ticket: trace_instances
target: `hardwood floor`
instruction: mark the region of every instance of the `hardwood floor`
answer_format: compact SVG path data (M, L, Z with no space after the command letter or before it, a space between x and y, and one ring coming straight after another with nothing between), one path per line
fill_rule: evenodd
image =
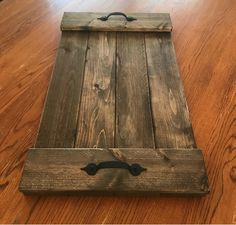
M0 4L0 223L236 223L236 95L236 1L232 0L188 0L165 1L113 0L108 1L102 0L54 0L48 1L18 0L2 0ZM198 147L203 150L208 173L211 192L207 197L105 197L51 196L45 197L25 196L17 190L27 149L34 145L38 127L60 37L60 22L64 11L94 11L157 12L166 12L170 13L174 29L172 33L182 79Z

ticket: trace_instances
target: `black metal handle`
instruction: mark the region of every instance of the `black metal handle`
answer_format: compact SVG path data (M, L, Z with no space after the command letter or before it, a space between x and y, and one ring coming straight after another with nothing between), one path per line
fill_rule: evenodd
M138 20L136 18L129 16L128 17L125 13L119 12L113 12L107 15L108 16L103 16L96 19L98 19L103 21L107 21L110 16L116 16L114 15L124 16L128 22L129 21Z
M117 168L127 169L133 176L137 176L142 172L146 170L146 168L144 168L138 164L134 163L136 164L129 165L128 163L121 161L105 161L98 164L93 163L89 163L86 167L80 169L86 171L88 175L95 175L99 169Z

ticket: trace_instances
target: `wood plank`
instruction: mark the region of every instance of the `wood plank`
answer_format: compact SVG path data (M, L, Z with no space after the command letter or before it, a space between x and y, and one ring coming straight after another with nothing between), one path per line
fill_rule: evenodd
M87 48L87 32L63 32L60 46L58 50L57 57L48 93L37 139L35 147L72 147L74 146L76 131L76 126L78 110L78 105L80 101L80 95L82 87L85 57Z
M148 81L146 64L146 60L144 38L144 33L117 33L117 66L116 89L116 140L115 147L154 147L154 142L152 118L150 105Z
M90 30L97 31L122 31L129 32L127 31L152 32L171 32L172 28L171 20L169 14L165 13L127 13L128 16L136 17L134 18L138 19L130 22L127 22L125 18L120 16L112 16L106 21L102 21L97 19L98 17L105 16L109 14L109 12L98 13L70 12L65 12L63 18L61 25L61 30L87 30L92 31Z
M23 177L20 186L20 190L25 193L39 193L43 194L52 193L67 193L92 194L104 192L108 194L114 193L141 194L194 194L203 195L208 193L208 186L203 159L201 151L194 149L189 150L183 149L179 150L173 149L125 149L100 149L96 148L92 149L77 149L73 148L69 149L39 149L31 149L28 154ZM100 169L94 176L89 175L81 169L91 163L98 164L99 162L121 160L129 164L137 163L147 169L137 176L133 176L127 169L113 168Z
M88 49L85 68L84 81L81 100L78 124L76 147L114 147L115 112L115 63L116 41L116 33L110 32L92 32L89 34Z
M148 75L150 83L151 102L154 120L156 147L183 148L187 148L196 147L188 110L186 100L184 96L181 80L177 65L173 46L170 33L160 33L156 34L146 33L145 38L148 70Z

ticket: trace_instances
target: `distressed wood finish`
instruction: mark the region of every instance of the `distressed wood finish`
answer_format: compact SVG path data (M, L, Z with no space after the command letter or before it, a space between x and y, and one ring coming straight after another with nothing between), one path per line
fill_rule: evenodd
M183 93L171 39L170 33L131 32L95 31L90 31L86 29L79 31L63 31L59 50L51 84L46 102L45 108L36 143L37 153L43 148L52 148L49 153L43 150L34 157L28 157L23 173L20 188L21 192L50 193L62 192L67 193L96 193L101 192L128 193L133 194L138 193L207 194L208 190L207 178L203 158L197 158L196 150L186 161L188 156L180 160L182 169L177 168L176 174L174 165L165 152L163 154L165 166L161 167L160 157L155 157L151 149L158 147L165 148L175 148L170 150L175 155L185 155L186 150L179 149L181 147L188 150L196 147L192 131L186 103ZM98 175L94 178L84 173L80 173L81 163L88 164L93 160L98 159L102 161L113 160L106 157L105 149L114 147L123 148L144 148L139 151L146 154L136 154L141 158L135 157L137 150L128 152L134 154L132 163L138 163L144 161L145 167L152 168L143 174L133 177L126 171L117 174L114 169L108 170L101 179ZM52 153L57 147L104 148L100 151L93 150L88 152L89 158L82 156L87 152L79 149L63 152L63 165L60 154ZM147 21L142 25L148 28L152 26L152 22L158 21L155 15L141 14L137 21ZM77 20L81 22L86 17L95 17L93 13L77 13ZM199 168L192 162L195 160L202 160ZM126 153L121 150L121 158L126 158ZM40 159L40 155L45 154L44 161ZM41 163L46 164L45 168L40 167ZM118 154L120 149L112 149ZM62 26L67 19L63 18ZM192 165L191 173L187 172ZM122 25L112 25L116 28ZM131 25L134 22L126 22ZM179 153L175 153L178 147ZM118 23L122 24L119 18ZM164 16L160 14L158 18Z
M201 151L194 149L177 149L147 149L143 148L139 149L133 148L124 149L120 148L110 149L84 149L80 148L66 149L52 149L33 149L29 151L27 162L25 166L25 172L26 174L21 182L20 187L21 191L28 193L63 193L74 192L83 194L100 193L110 194L114 193L151 194L173 194L177 193L187 194L198 194L200 195L208 193L208 188L203 159ZM98 163L113 160L121 160L130 164L137 163L147 169L138 176L134 176L124 169L100 169L95 176L89 176L85 171L80 170L89 163Z
M76 147L114 147L115 110L115 63L116 41L116 34L111 32L93 32L89 33L88 48L85 67L84 81L80 107L78 125Z
M145 46L143 33L117 33L117 68L116 91L116 147L154 147L153 130L152 118L150 105L148 81L146 65Z
M102 21L97 19L98 17L105 16L109 14L109 12L99 13L81 13L65 12L63 18L61 28L63 30L87 30L92 31L90 30L97 31L123 31L128 32L126 31L153 32L168 32L172 30L172 26L169 14L165 13L127 13L128 17L129 16L135 17L137 20L131 22L127 22L125 18L120 16L112 16L106 21Z
M78 105L80 101L80 95L82 87L83 79L84 64L87 47L87 38L88 36L87 32L63 32L61 42L58 52L51 83L48 93L37 139L35 146L38 147L73 147L75 142L76 126L78 111L79 110Z
M184 95L181 81L176 61L170 33L164 33L152 34L146 33L145 37L147 60L148 75L150 83L151 100L155 130L156 147L183 148L191 148L196 146L188 111L187 104Z

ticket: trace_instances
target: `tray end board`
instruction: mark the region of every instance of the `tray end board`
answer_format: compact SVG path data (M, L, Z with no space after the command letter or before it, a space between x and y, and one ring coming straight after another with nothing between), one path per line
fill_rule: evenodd
M65 148L55 149L40 148L29 150L22 177L19 188L20 191L26 194L77 194L81 195L86 194L105 194L109 195L113 194L144 195L158 195L163 194L186 195L204 195L209 193L208 182L202 152L197 149L151 149L131 148L127 149L119 148L104 149L100 148ZM82 168L91 163L98 164L105 161L121 161L130 165L137 163L146 169L140 175L134 176L125 169L119 168L108 168L99 170L96 175L92 176L87 174Z

